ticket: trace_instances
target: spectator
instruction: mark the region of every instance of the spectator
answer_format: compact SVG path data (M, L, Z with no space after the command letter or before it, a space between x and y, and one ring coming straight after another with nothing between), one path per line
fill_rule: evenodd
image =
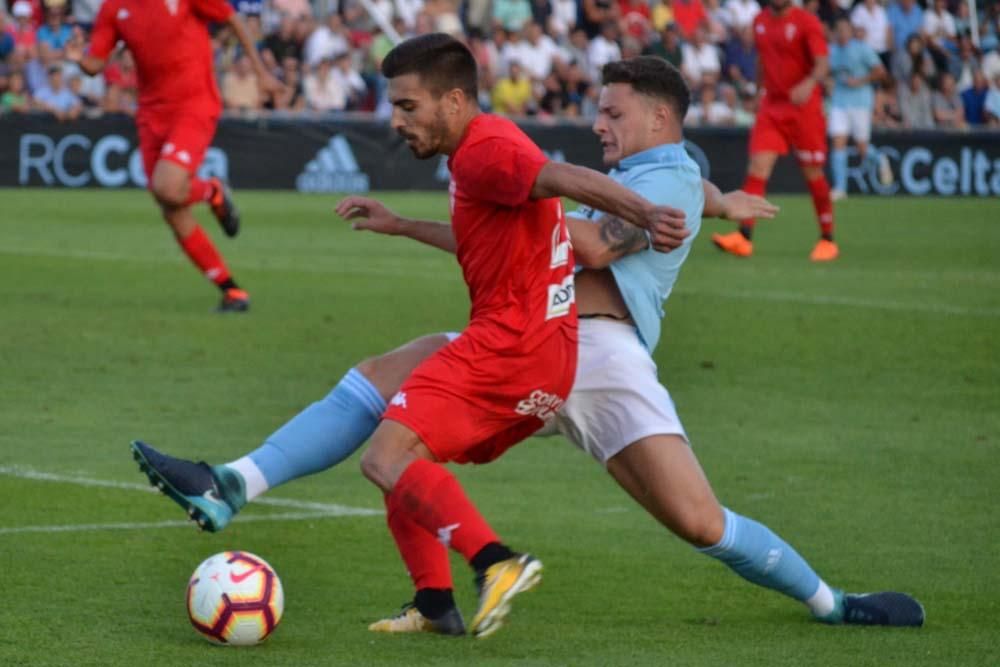
M710 41L716 44L725 44L729 37L728 20L728 14L721 5L721 0L703 0L704 5L707 17L705 24L708 31L708 37Z
M968 34L962 34L958 41L958 52L949 58L949 71L956 79L957 90L964 91L972 86L974 73L981 70L979 58L971 38Z
M949 50L954 48L954 41L957 35L954 18L947 9L947 0L933 0L933 7L924 13L922 30L932 55L935 59L938 68L942 70L947 68Z
M84 29L89 30L94 22L102 0L72 0L72 23L76 26Z
M898 103L903 127L909 129L933 129L935 124L932 111L931 94L923 77L918 72L912 71L906 85L900 85L898 89Z
M891 64L890 60L892 45L890 41L891 35L888 13L877 0L865 0L855 6L850 15L851 25L863 31L863 40L879 57L886 71L891 71Z
M424 4L424 0L395 0L396 13L403 21L408 32L414 32L417 27L417 18L423 12Z
M980 126L986 124L985 109L986 98L989 91L989 83L982 71L977 69L973 75L973 85L960 94L964 112L964 117L967 124L975 126Z
M670 63L678 69L681 69L683 61L683 54L677 27L675 23L668 23L660 32L660 39L651 41L644 51L644 55L651 55L659 57Z
M737 95L736 89L731 86L723 86L723 99L730 107L734 109L734 125L738 127L745 127L749 128L753 123L755 119L755 104L756 96L749 93L741 93Z
M49 0L45 10L46 23L36 30L37 42L46 44L61 57L66 44L72 38L72 30L65 21L66 0Z
M651 13L651 20L653 29L657 32L662 32L668 26L675 23L673 12L670 2L672 0L654 0L654 4Z
M645 41L651 26L651 11L647 0L619 0L621 32L625 35L630 35L638 39Z
M622 54L617 42L618 32L617 22L608 21L603 26L600 34L591 41L587 50L587 58L591 68L590 75L591 80L600 81L601 70L606 63L621 60Z
M997 75L993 81L994 86L990 88L984 102L984 113L987 125L991 127L996 127L1000 126L1000 75Z
M243 53L222 77L221 93L225 110L256 111L262 108L261 92L258 85L257 78L253 71L252 64L248 56Z
M346 91L347 99L346 110L360 109L364 103L368 88L359 72L354 69L350 52L344 52L334 57L332 73L337 80L340 87Z
M493 113L511 116L519 116L527 113L532 99L532 85L528 78L524 76L522 66L516 61L512 61L509 65L509 72L507 76L500 79L493 90L492 97Z
M62 68L58 65L51 65L48 70L48 82L34 94L34 100L37 109L51 113L60 121L66 121L75 120L80 114L82 107L80 100L71 92L64 82Z
M526 39L522 41L519 60L528 76L534 80L541 81L547 78L552 69L555 59L567 60L566 56L551 38L543 32L541 25L537 23L528 23L525 28Z
M463 34L462 24L458 14L457 0L425 0L424 11L431 19L433 24L433 32L440 32L459 37ZM530 16L530 2L529 4L529 18Z
M343 83L343 79L333 72L333 58L323 58L310 73L305 76L303 86L308 109L321 112L336 111L342 111L347 108L349 93Z
M9 24L9 20L0 5L0 63L5 61L15 49L15 43L13 31L14 27Z
M887 14L893 39L893 51L903 51L910 36L921 32L923 25L923 9L913 0L896 0L888 6Z
M936 78L937 70L933 60L925 47L924 38L918 33L913 33L907 40L904 49L895 53L893 60L892 77L899 82L909 82L911 73L916 72L928 80Z
M752 26L754 18L760 11L760 6L756 0L726 0L724 7L727 14L727 24L731 31L737 32Z
M13 4L12 13L14 20L14 25L10 32L14 40L15 49L25 55L33 54L37 43L37 34L32 22L32 8L29 0L18 0Z
M263 42L263 49L270 52L277 63L283 63L288 56L300 61L302 57L302 47L296 36L297 19L286 15L281 19L278 29L267 36Z
M752 94L756 93L756 55L753 30L752 26L745 26L738 31L729 41L726 47L726 72L730 81L742 92Z
M565 49L566 55L569 61L579 64L588 78L592 69L590 65L588 52L589 42L586 33L583 28L578 27L573 30L570 36L570 42Z
M73 74L65 77L69 81L68 86L71 93L76 96L80 102L81 108L81 112L84 116L93 117L99 116L102 110L103 96L95 98L89 94L85 94L83 87L83 76L79 74Z
M698 101L690 107L684 123L690 125L704 125L713 126L734 124L734 111L725 102L718 100L716 85L703 85L701 89Z
M552 13L549 19L548 24L549 32L560 41L564 41L575 27L577 19L577 4L576 0L552 0Z
M304 64L309 68L316 68L324 60L332 59L334 55L349 50L348 32L340 16L332 12L326 19L323 25L317 26L309 35L304 44L303 49ZM309 81L308 75L305 81Z
M0 114L16 112L17 113L25 113L29 111L31 106L31 100L27 90L23 74L17 70L13 70L10 74L8 81L8 86L7 91L0 96Z
M271 103L274 110L293 111L300 111L305 108L306 102L303 88L299 61L293 57L287 56L282 62L281 74L280 79L285 86L283 90L272 98Z
M520 31L526 23L532 19L532 12L531 5L528 0L493 0L493 13L492 13L494 24L498 24L508 31Z
M991 51L984 56L981 64L981 68L989 81L995 81L998 75L1000 77L1000 51Z
M707 40L707 29L703 26L696 29L691 42L683 45L683 63L682 72L694 92L702 85L713 85L718 82L721 72L721 65L718 52L715 46Z
M895 93L896 88L892 81L887 80L875 88L875 104L872 118L873 126L891 128L898 127L901 121L901 117ZM908 81L908 77L900 81Z
M708 19L702 0L673 0L672 5L674 20L677 24L683 40L689 40L693 39L697 29L707 23Z
M532 22L544 27L548 25L549 20L553 12L553 8L551 0L531 0L530 4L532 11Z
M940 89L933 94L932 101L932 108L934 120L938 126L947 129L966 129L965 114L961 96L957 93L955 78L948 72L944 72L940 78Z
M605 24L609 22L616 22L619 18L620 6L616 0L579 0L576 26L584 31L588 40L595 38L600 34Z
M103 74L107 86L115 86L124 91L131 93L133 97L137 91L138 81L134 60L130 51L124 50L117 56L113 56L113 60L105 67Z

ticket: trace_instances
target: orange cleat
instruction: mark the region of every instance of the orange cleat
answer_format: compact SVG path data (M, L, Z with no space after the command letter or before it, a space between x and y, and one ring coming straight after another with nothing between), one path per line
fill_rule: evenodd
M753 243L740 232L736 231L728 234L723 235L717 233L713 234L711 240L720 250L733 255L741 257L748 257L752 255L753 247Z
M814 262L824 262L836 260L839 254L839 249L836 243L832 241L824 239L820 239L810 254L810 260Z
M231 288L226 290L220 303L215 312L223 313L230 312L245 312L249 310L250 304L250 299L249 295L246 291L236 288Z

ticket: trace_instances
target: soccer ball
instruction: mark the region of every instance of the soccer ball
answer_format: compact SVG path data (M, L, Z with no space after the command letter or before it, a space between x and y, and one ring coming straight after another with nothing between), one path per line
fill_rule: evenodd
M187 588L187 609L190 620L196 631L213 643L242 646L256 644L262 641L274 630L282 616L284 604L283 590L278 576L268 563L254 554L238 551L228 551L213 555L200 564L191 576Z

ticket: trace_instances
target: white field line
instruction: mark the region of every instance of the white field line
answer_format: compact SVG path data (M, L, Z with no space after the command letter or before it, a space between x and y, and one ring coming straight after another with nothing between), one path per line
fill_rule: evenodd
M682 287L676 288L675 293L681 295L717 297L736 300L796 303L808 305L849 307L901 312L911 312L991 318L1000 318L1000 308L979 308L928 302L898 301L890 299L869 299L829 295L774 291L724 290L710 290ZM381 266L373 266L360 263L347 269L341 263L335 268L319 264L279 263L270 262L264 263L243 262L244 269L261 271L278 270L325 274L347 271L353 274L382 276L400 275L435 279L447 274L424 267L414 270ZM140 261L144 263L175 263L181 261L167 254L145 257L127 256L108 251L35 249L27 248L0 248L0 255L30 256L108 261Z
M348 516L376 516L384 514L383 510L281 498L262 497L255 500L253 504L266 505L295 509L301 511L259 515L240 515L240 522L265 521L287 521ZM50 473L21 466L0 466L0 475L29 480L153 493L157 492L151 485L98 479L83 476ZM190 521L165 521L161 522L121 523L0 527L0 534L39 532L62 532L108 530L131 530L191 526Z

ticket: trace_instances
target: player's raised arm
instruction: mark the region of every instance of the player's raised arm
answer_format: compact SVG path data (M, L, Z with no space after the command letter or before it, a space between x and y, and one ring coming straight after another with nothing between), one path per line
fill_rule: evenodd
M352 221L352 228L356 230L365 230L387 235L404 236L451 253L456 253L456 244L451 225L446 223L404 218L398 215L376 200L367 197L349 196L339 202L335 209L338 215L347 220Z
M531 198L567 197L595 209L632 223L647 230L654 249L665 252L679 247L690 232L684 227L684 213L671 207L653 205L643 197L605 175L591 169L575 165L550 161L546 163L538 173L531 191Z

